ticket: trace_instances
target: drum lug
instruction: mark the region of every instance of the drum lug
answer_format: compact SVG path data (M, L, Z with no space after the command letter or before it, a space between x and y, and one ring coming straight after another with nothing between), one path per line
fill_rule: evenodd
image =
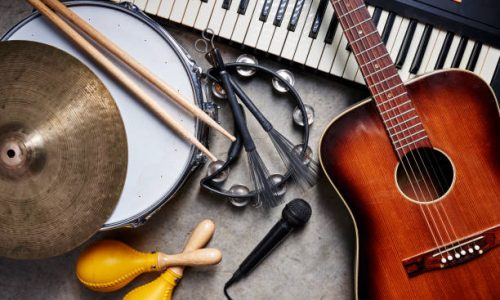
M132 222L126 225L126 227L133 228L137 228L145 224L149 218L151 216L149 215L148 215L135 220Z
M124 2L120 2L116 4L124 8L133 12L140 13L142 14L142 12L136 5L131 2L126 1Z

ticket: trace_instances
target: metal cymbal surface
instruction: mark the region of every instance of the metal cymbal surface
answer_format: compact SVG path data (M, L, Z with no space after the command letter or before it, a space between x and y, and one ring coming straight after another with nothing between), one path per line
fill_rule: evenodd
M127 168L127 144L125 130L118 108L105 86L83 63L66 53L53 47L38 43L22 41L0 42L0 256L18 259L41 259L62 254L78 246L98 231L111 214L122 192Z

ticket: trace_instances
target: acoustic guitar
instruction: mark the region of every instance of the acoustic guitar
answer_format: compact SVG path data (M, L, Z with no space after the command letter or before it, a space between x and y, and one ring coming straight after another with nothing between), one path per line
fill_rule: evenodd
M492 90L481 78L468 71L450 70L430 73L405 84L401 79L362 0L330 0L373 98L353 106L335 118L326 129L320 142L320 158L322 166L330 181L343 200L354 222L356 241L355 266L355 298L384 299L500 299L500 256L497 248L500 237L500 127L499 108Z

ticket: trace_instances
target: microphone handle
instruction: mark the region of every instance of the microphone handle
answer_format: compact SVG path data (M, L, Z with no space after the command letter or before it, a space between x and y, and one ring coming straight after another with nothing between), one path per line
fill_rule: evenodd
M241 264L236 273L238 273L240 278L247 275L285 238L293 229L285 220L281 219L269 232L263 239L254 249L249 255Z

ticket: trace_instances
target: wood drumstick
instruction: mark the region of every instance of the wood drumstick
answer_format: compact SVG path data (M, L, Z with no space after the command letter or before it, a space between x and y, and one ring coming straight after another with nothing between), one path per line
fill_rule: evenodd
M179 105L208 125L221 133L232 141L235 141L235 137L228 132L220 125L197 106L186 100L183 96L152 73L131 56L120 48L89 24L68 8L58 0L42 0L45 4L61 15L78 28L84 32L99 44L113 54L132 69L143 77L163 92Z
M211 160L216 161L217 159L195 136L186 130L164 110L130 78L107 58L89 42L48 7L40 0L27 0L28 2L64 33L76 44L90 56L97 63L110 74L126 88L147 108L181 137L195 146Z

